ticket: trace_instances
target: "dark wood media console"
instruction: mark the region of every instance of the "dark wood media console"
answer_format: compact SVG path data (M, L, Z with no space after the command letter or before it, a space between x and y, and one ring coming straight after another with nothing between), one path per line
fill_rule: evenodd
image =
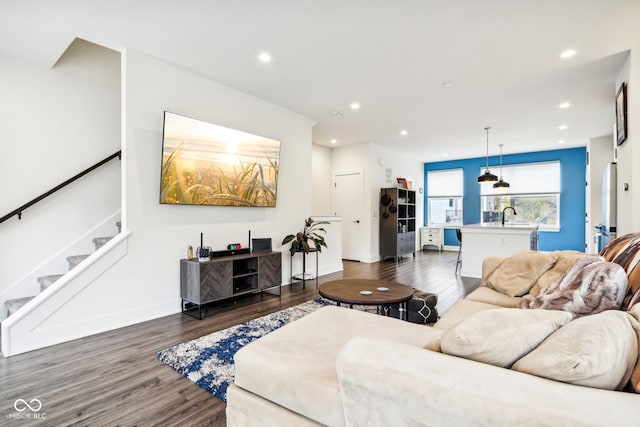
M278 296L281 296L282 273L281 252L256 252L215 258L207 261L180 259L180 279L182 306L182 312L192 317L202 319L202 307L206 304L250 293L259 292L271 288L278 287ZM197 316L189 312L197 311Z

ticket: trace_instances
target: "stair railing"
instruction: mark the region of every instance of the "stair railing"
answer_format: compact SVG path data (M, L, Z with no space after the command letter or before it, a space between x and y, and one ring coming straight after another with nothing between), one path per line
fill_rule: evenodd
M7 214L0 219L0 223L2 223L16 215L21 219L23 211L66 186L117 157L121 160L121 151L117 151L117 152L109 156L79 173L53 188Z

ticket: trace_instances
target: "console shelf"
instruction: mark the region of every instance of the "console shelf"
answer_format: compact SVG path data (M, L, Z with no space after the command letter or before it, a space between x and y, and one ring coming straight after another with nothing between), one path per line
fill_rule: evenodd
M202 262L184 259L180 260L180 279L182 306L182 312L192 317L202 319L203 305L242 295L262 291L268 289L278 287L278 296L281 296L282 272L280 252L256 252L248 254L243 254L221 257Z

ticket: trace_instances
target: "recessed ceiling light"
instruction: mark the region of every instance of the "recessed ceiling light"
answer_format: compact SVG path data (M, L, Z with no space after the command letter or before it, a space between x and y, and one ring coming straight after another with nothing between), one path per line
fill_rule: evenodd
M568 102L563 102L558 105L558 108L562 109L566 109L570 107L572 105Z
M400 133L400 135L404 136L408 134L408 131L406 130L401 130Z
M563 59L567 59L572 57L575 56L576 52L575 50L571 49L567 49L560 54L560 57Z
M565 140L563 139L559 140L558 141L559 144L564 144L565 142Z
M258 57L261 62L270 62L271 60L271 55L267 52L261 52Z
M337 144L338 141L335 139L331 139L331 144Z
M444 157L448 157L448 153L443 153L442 157L443 156Z
M565 130L569 127L565 124L561 125L559 125L558 128L560 130Z
M360 109L360 104L356 102L354 102L350 104L350 108L353 110L357 110Z
M445 81L442 83L442 87L445 88L450 88L454 86L454 82L450 81Z

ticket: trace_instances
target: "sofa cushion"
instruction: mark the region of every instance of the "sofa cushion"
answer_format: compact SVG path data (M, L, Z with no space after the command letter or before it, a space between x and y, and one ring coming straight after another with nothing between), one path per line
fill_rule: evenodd
M605 310L620 308L627 288L627 277L623 269L618 265L614 263L603 261L601 257L595 256L584 256L579 258L560 280L540 292L537 296L525 295L520 302L521 308L539 308L568 311L578 316L598 313Z
M614 239L605 246L600 253L606 260L619 264L625 271L628 277L628 290L623 303L623 309L630 308L630 302L634 294L640 292L640 267L638 267L640 263L640 233L629 233Z
M284 426L307 427L321 427L322 425L274 403L264 399L239 387L232 383L227 390L226 421L226 426L259 427L277 427ZM216 425L212 419L203 420L201 425ZM186 425L189 424L185 422L178 425Z
M515 308L500 308L479 312L462 321L444 333L441 339L441 352L501 367L509 367L516 361L540 344L545 338L572 319L572 315L568 312L549 310L523 310Z
M500 307L511 308L518 307L521 297L511 297L488 287L480 286L468 295L465 299L467 300L490 304L492 304Z
M481 284L496 290L504 294L512 297L526 295L535 284L540 276L551 268L559 256L554 252L547 253L531 251L520 251L513 255L504 259L497 268L483 280Z
M471 315L486 310L494 309L499 307L495 305L464 299L458 301L446 311L438 321L432 326L445 331L467 318Z
M346 344L338 359L338 372L348 426L433 427L481 427L587 427L630 427L637 426L640 419L640 395L583 387L549 380L469 360L399 344L395 345L371 338L357 337Z
M235 384L254 394L322 424L335 426L344 425L343 408L336 370L337 355L347 341L356 336L374 336L423 348L437 349L442 331L433 328L375 314L328 305L294 322L288 324L264 336L240 349L235 356Z
M631 376L630 381L630 386L636 393L640 393L640 304L634 306L629 310L629 314L633 317L635 321L632 324L638 338L638 343L639 353L637 362Z
M625 312L614 310L608 310L595 315L582 317L569 323L552 334L535 349L514 364L511 369L558 381L610 390L621 389L629 379L637 359L638 351L638 340L631 323L631 316Z

